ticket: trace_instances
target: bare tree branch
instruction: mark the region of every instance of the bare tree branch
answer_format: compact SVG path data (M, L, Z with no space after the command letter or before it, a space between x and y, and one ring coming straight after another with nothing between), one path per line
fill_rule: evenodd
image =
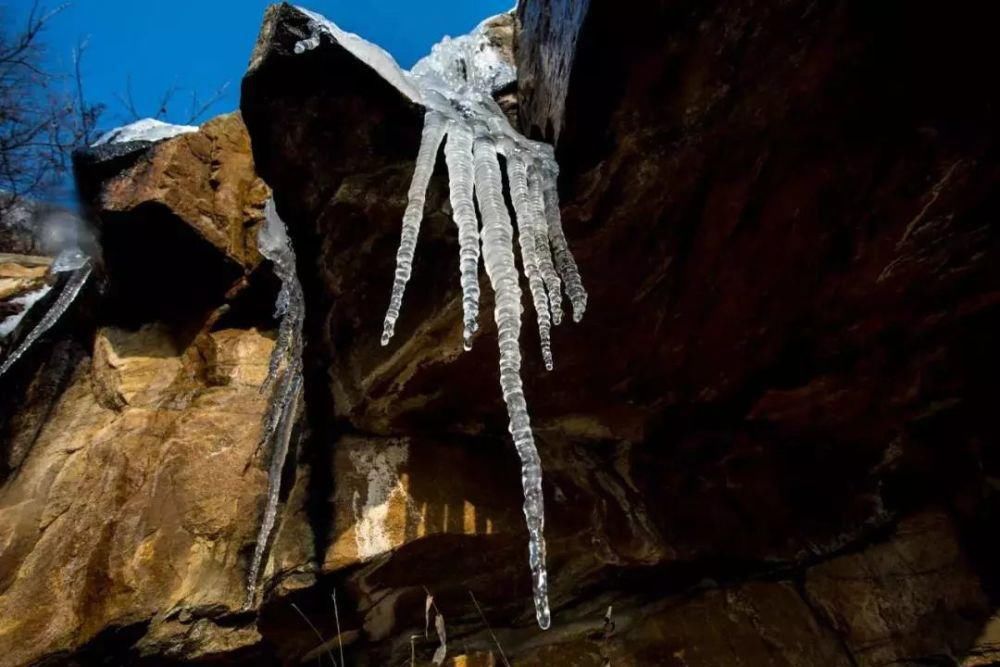
M11 22L0 20L0 195L0 208L13 207L21 197L52 197L65 183L70 169L69 154L74 147L89 142L103 107L88 104L84 95L82 58L87 46L87 40L81 40L74 51L75 92L69 92L67 77L49 69L45 66L43 33L50 21L69 5L63 4L47 10L39 0L35 0L21 28L13 28Z
M119 93L115 96L126 110L132 121L139 120L141 116L138 111L134 99L132 89L132 81L131 74L127 74L124 94Z
M192 90L192 98L187 121L188 124L195 124L207 113L209 109L219 102L225 95L231 83L227 81L219 87L211 97L201 105L199 101L197 90Z
M166 117L169 110L169 106L177 90L176 84L171 84L164 92L159 103L157 111L153 118L158 120L162 120Z
M135 101L132 88L132 78L130 73L126 78L125 90L115 96L126 112L129 121L135 121L145 117L150 117L160 120L165 120L170 113L170 108L177 96L184 88L179 87L175 84L171 84L161 96L154 113L150 114L142 113ZM230 82L226 82L218 88L214 92L207 100L202 101L197 89L192 89L186 116L180 122L188 124L196 124L224 97L230 86Z
M84 94L82 68L81 64L84 53L89 45L89 37L79 40L73 52L74 71L77 96L77 107L79 127L79 137L86 146L92 142L92 135L96 119L88 116L89 107Z

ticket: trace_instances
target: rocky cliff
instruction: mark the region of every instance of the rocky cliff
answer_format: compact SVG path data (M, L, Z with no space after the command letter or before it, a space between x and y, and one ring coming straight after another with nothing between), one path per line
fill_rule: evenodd
M486 321L472 352L463 352L455 236L443 169L434 175L407 304L390 347L378 345L423 110L335 38L303 54L293 48L310 34L307 16L287 4L268 9L243 83L241 111L164 142L115 144L78 155L78 178L103 246L100 276L67 318L3 380L0 525L0 664L284 664L314 661L369 665L428 664L439 640L426 630L427 596L446 621L449 665L779 665L996 664L1000 659L997 574L997 334L1000 330L998 102L989 67L999 60L989 5L719 0L711 3L528 0L490 29L518 66L518 86L497 96L525 133L556 144L564 225L591 295L586 320L555 329L556 370L545 372L533 333L524 334L526 388L544 467L553 629L534 626L516 456L510 444L495 369L495 329ZM305 297L305 410L285 472L281 510L258 605L244 610L245 580L266 493L266 455L257 448L268 397L259 391L274 342L276 279L253 239L272 193L292 237ZM21 295L46 275L21 261L0 264L0 287Z

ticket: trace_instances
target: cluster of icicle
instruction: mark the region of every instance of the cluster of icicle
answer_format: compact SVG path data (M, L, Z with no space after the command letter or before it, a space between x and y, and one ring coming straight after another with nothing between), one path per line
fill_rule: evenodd
M558 168L551 145L528 140L512 127L491 94L515 79L515 69L501 58L486 35L485 23L465 37L445 38L406 75L403 90L409 94L415 89L427 111L403 220L395 274L381 342L386 346L393 335L412 268L428 185L442 141L449 177L450 197L459 243L459 267L462 292L465 348L469 350L478 327L480 250L495 297L494 318L498 329L500 356L500 382L510 421L509 428L522 464L525 515L529 534L529 561L532 574L537 621L542 629L550 627L540 459L535 445L520 374L521 291L514 253L514 229L504 198L499 155L504 157L516 219L519 250L537 320L543 360L547 369L552 370L551 325L561 323L563 289L571 304L574 322L582 319L588 298L562 229L556 183ZM319 46L322 31L345 44L344 32L313 14L312 36L295 47L299 53ZM479 207L481 222L477 218L473 196Z
M49 309L13 351L9 354L0 367L1 378L40 338L58 322L78 297L91 276L93 269L93 260L77 248L71 248L61 251L49 268L49 275L55 277L68 273L56 298Z
M282 283L275 308L275 317L280 321L277 339L270 358L268 373L260 391L272 391L258 449L270 452L267 500L248 575L246 608L251 607L255 602L262 568L275 525L281 488L281 476L288 454L302 391L302 362L304 303L301 285L296 275L296 259L284 223L278 215L273 200L268 200L265 209L265 220L258 233L258 248L262 255L272 261L275 273Z

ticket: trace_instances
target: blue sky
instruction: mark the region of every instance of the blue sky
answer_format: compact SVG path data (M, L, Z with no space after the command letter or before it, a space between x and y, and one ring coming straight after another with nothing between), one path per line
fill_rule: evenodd
M89 44L83 63L87 102L102 102L109 105L100 127L106 129L130 120L116 97L124 92L127 78L131 75L133 97L140 115L154 115L163 92L172 85L178 89L166 121L185 122L193 89L204 99L228 81L228 91L207 117L238 108L239 85L267 3L263 0L75 0L52 20L45 37L53 66L69 73L72 67L72 48L83 37ZM444 35L465 33L485 17L510 9L514 0L313 0L299 3L328 17L342 27L386 48L404 68L410 66ZM0 0L12 19L19 20L31 8L32 0ZM57 7L62 0L41 0L46 7Z

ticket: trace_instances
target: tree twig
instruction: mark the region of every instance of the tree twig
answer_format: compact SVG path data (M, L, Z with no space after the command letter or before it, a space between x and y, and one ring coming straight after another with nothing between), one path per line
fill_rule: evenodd
M291 607L301 616L320 641L320 646L325 646L326 642L322 635L310 620L304 613L295 603L291 603ZM338 664L327 647L326 651L331 660L331 662L334 666ZM317 655L317 659L320 665L322 665L321 658Z
M505 667L510 667L510 664L500 643L496 635L492 629L485 615L474 594L470 589L468 592L482 620L486 627L498 650Z
M336 597L336 589L334 588L331 596L333 601L334 607L336 628L338 635L338 643L340 660L340 664L342 667L346 665L343 652L343 638L339 618L339 612Z

